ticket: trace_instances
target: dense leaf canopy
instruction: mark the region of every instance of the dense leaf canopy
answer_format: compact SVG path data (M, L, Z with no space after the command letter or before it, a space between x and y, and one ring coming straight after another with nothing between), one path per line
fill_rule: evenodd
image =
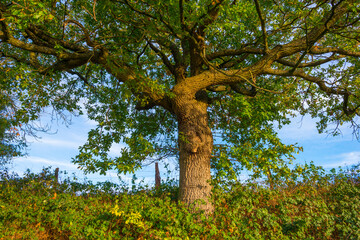
M19 121L26 123L37 118L42 108L51 105L58 111L81 112L80 104L84 103L89 118L98 121L98 126L89 132L89 138L74 161L90 172L117 169L121 172L130 172L140 167L145 159L154 159L177 155L178 149L177 111L174 107L177 96L188 95L208 104L209 124L215 137L213 167L231 172L234 166L246 167L257 173L271 174L287 170L286 164L300 148L282 143L276 133L277 127L289 123L289 117L295 114L309 114L319 120L318 129L323 132L333 123L337 134L338 126L350 121L357 135L360 112L360 80L359 75L360 39L359 18L360 4L355 1L233 0L208 0L194 1L172 0L100 0L29 0L7 1L0 2L0 65L6 71L4 77L9 85L4 91L17 93L18 106L16 116ZM113 143L123 143L127 145L118 156L112 157L107 154Z

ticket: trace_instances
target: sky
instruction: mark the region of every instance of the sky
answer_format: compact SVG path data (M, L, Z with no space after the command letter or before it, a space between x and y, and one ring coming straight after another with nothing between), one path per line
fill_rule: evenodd
M59 166L60 171L65 171L70 175L75 175L79 181L90 180L94 182L107 181L119 183L118 177L116 172L109 172L105 177L98 174L85 175L70 160L77 155L79 146L85 143L87 138L87 134L89 130L96 127L96 123L86 118L86 116L72 117L72 124L66 127L61 121L52 123L51 129L50 133L38 133L39 139L35 139L29 138L29 147L27 156L14 159L13 163L8 166L10 170L16 172L21 175L28 169L35 173L39 173L43 167L52 166L52 170ZM292 144L298 143L298 145L303 147L303 151L297 156L297 160L293 163L309 163L312 161L328 170L339 167L349 167L360 162L360 143L352 134L352 130L346 126L341 127L342 135L334 137L324 134L319 134L316 128L316 121L308 117L302 118L298 117L293 119L291 124L284 127L279 131L279 136L285 143ZM144 168L136 173L137 178L150 185L154 184L154 164ZM177 178L178 174L173 164L170 163L171 177ZM117 145L112 148L110 153L114 155L120 151L122 145ZM130 183L132 175L121 175L122 180L127 183ZM160 171L163 178L167 171L164 167L164 163L159 163ZM43 116L42 121L45 123L49 122L49 117ZM60 174L60 181L62 176L65 176Z

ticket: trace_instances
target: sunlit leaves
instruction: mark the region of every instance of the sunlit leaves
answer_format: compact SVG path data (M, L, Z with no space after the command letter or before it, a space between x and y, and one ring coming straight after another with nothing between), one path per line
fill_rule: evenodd
M286 164L290 162L300 147L282 144L275 129L289 122L289 117L299 113L319 118L318 129L323 132L331 124L356 123L354 116L359 112L359 62L357 57L345 57L338 53L312 53L320 48L337 47L352 52L359 52L358 4L351 4L347 13L332 25L327 25L326 18L332 15L336 9L347 3L332 1L257 0L259 10L253 0L232 1L210 0L197 1L117 0L89 1L82 0L54 1L21 0L10 4L1 21L9 27L8 33L21 42L22 46L6 43L6 33L2 34L1 51L4 56L3 75L8 81L5 88L12 93L16 100L15 118L25 123L38 119L43 108L51 106L59 113L69 112L79 113L85 109L89 118L97 122L96 128L89 132L88 141L80 150L76 163L91 172L117 169L121 172L130 172L138 168L149 158L154 159L177 154L177 116L174 110L175 88L181 83L187 88L193 88L191 75L210 73L202 80L203 91L213 83L211 71L217 68L219 76L229 70L243 72L250 70L251 78L237 82L243 89L257 89L257 95L252 98L235 93L228 84L234 79L222 82L226 91L214 93L206 92L209 109L209 125L214 132L216 144L213 163L214 167L233 173L242 168L251 169L256 175L284 172L288 171ZM347 98L320 88L319 81L308 81L298 77L268 76L261 69L265 67L290 73L296 69L292 66L297 65L297 70L321 79L327 88L353 92ZM277 50L297 39L306 47L296 46L299 51L277 60ZM327 29L313 42L307 42L318 28L325 24ZM114 143L125 145L115 156L108 156ZM224 50L232 50L233 54L225 54L207 61L206 57ZM307 64L328 59L325 64ZM345 114L347 109L351 109L350 114Z

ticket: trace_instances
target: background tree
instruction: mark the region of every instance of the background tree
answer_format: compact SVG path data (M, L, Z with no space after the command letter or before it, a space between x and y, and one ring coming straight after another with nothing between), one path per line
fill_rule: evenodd
M57 1L18 0L2 2L0 20L1 57L12 62L11 75L19 77L11 82L26 83L24 89L39 101L40 106L52 105L58 110L78 111L76 104L83 97L89 118L98 121L98 127L90 132L87 141L74 161L88 172L99 171L103 173L113 168L123 172L130 172L138 169L147 157L159 157L177 153L180 167L180 200L191 203L198 199L206 199L212 190L209 182L211 161L217 169L233 172L236 166L245 167L259 174L273 175L282 171L288 171L286 163L298 149L282 144L276 134L275 127L288 123L290 115L298 112L319 118L318 129L323 132L330 123L350 122L358 134L359 98L359 3L355 1L304 1L220 0L186 1L181 0L153 1L112 0L92 1L75 0ZM123 142L127 144L118 157L111 158L107 154L113 142ZM210 212L213 208L209 202L202 207ZM213 132L218 140L214 148ZM234 165L231 161L237 161L241 165Z
M4 96L0 96L0 168L4 167L7 163L9 163L12 158L21 154L21 149L22 145L20 140L18 138L20 134L17 130L17 128L12 127L11 121L7 115L6 112L6 101L4 98Z
M1 71L0 76L1 80L0 81L0 168L5 168L6 164L10 163L13 158L17 156L21 156L26 146L24 138L21 135L21 130L20 132L21 124L16 121L14 114L13 107L15 103L12 94L9 90L9 81L3 76L6 69L3 64L0 63L0 67Z

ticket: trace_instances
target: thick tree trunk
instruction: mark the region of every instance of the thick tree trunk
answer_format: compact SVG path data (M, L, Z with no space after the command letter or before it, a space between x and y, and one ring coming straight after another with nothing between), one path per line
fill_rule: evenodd
M210 179L211 181L210 166L210 161L213 145L213 139L211 131L208 125L208 117L207 108L208 104L205 100L189 99L183 98L177 100L176 113L178 120L179 142L180 154L179 158L180 166L180 200L190 205L200 199L205 200L205 204L201 204L195 203L194 207L198 207L208 213L213 212L213 206L208 200L211 193Z

